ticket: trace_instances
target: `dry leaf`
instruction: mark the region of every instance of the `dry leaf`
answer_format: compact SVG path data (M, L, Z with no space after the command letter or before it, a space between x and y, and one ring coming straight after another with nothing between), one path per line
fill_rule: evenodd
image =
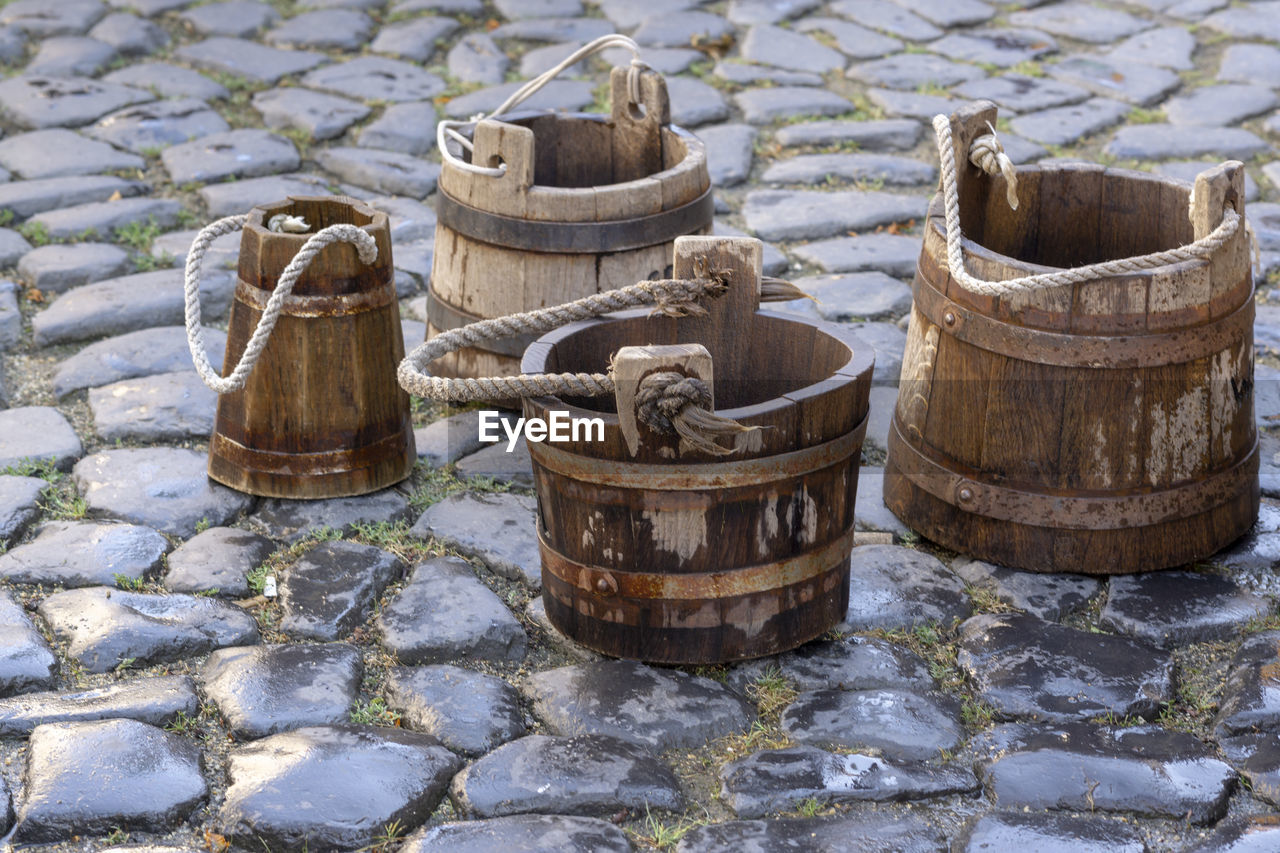
M495 18L490 18L485 22L485 26L486 30L490 31L494 30L500 26L500 22Z
M118 190L111 194L107 200L109 202L113 202L121 200L123 197L120 191Z
M207 829L204 832L205 845L211 853L220 853L229 849L231 845L228 839L222 835Z
M25 295L27 300L38 303L43 303L45 300L44 294L37 288L29 288Z

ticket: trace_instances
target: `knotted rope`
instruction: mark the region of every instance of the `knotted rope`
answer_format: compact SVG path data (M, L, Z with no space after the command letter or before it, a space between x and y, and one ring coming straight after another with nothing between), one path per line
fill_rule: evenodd
M1123 275L1190 260L1207 260L1240 229L1240 216L1231 208L1226 209L1221 223L1209 234L1192 243L1174 249L1052 272L999 281L989 281L973 277L964 267L955 162L950 121L945 115L937 115L933 120L941 166L945 213L946 241L948 268L953 278L967 290L986 295L997 296L1078 284L1106 277ZM970 159L988 174L1005 173L1007 158L1000 160L1003 153L993 132L991 136L979 137L981 151L970 150ZM1010 203L1016 210L1016 196ZM999 149L993 156L992 149Z
M729 455L734 451L716 443L714 438L752 431L760 428L743 426L734 420L722 417L711 411L712 394L702 380L675 372L656 372L642 379L636 394L637 420L660 432L675 432L696 450L711 455Z
M338 223L325 228L310 237L284 269L238 362L229 376L223 378L210 362L201 325L200 276L203 259L210 245L217 238L243 229L249 215L243 214L222 218L203 228L193 240L186 259L184 288L185 306L185 321L189 346L197 373L209 388L220 394L240 390L259 359L275 326L283 307L297 280L315 257L327 246L341 242L354 243L360 260L367 265L377 260L378 250L373 237L355 225Z
M640 104L640 74L651 67L641 60L639 45L629 37L619 34L611 34L597 38L575 51L555 66L526 82L488 115L477 114L466 120L441 120L437 126L437 146L443 157L457 167L473 173L496 177L506 173L506 163L490 167L464 161L450 150L447 143L452 139L469 152L474 152L472 141L454 129L490 118L505 115L532 96L574 64L585 58L613 47L625 48L632 53L627 79L629 100L632 105Z

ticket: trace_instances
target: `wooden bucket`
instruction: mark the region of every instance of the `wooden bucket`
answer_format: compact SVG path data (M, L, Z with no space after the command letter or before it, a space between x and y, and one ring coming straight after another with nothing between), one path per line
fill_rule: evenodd
M388 215L348 197L297 197L252 209L244 226L239 257L239 277L231 310L223 372L225 376L238 361L282 272L310 235L271 232L264 223L280 213L303 217L314 232L339 222L357 225L375 238L379 255L371 266L361 262L353 245L342 243L324 247L300 276L261 357L242 390L220 395L210 448L209 477L248 494L288 498L324 498L362 494L387 487L409 476L416 458L408 395L398 386L394 372L405 351L394 283Z
M885 472L885 502L905 523L934 541L984 560L1036 571L1127 573L1185 564L1209 556L1250 529L1259 507L1258 448L1254 419L1252 328L1254 305L1248 239L1243 227L1207 261L1190 261L1059 288L994 299L965 290L948 273L941 192L929 210L914 288L914 303ZM952 117L965 259L970 273L991 281L1166 250L1203 238L1221 224L1225 204L1244 217L1243 167L1234 162L1208 170L1192 185L1138 172L1075 163L1017 169L1019 209L1009 210L1003 178L990 178L968 163L969 145L996 120L995 107L983 101Z
M506 165L502 177L474 173L444 157L436 203L437 223L431 279L427 297L427 337L476 321L556 305L603 291L669 275L673 240L680 235L711 233L713 203L704 145L689 133L671 124L665 80L650 70L639 77L643 107L630 106L625 68L612 73L612 115L544 112L516 114L479 122L475 128L473 162L486 166ZM459 351L432 365L433 376L466 377L518 374L522 352L535 336L523 336Z
M698 266L731 272L729 294L707 303L709 316L674 319L638 309L570 325L540 337L524 354L524 373L603 370L615 355L616 396L587 399L527 398L525 417L550 417L553 410L604 421L603 442L529 443L537 492L544 603L551 623L576 642L609 655L665 663L704 664L775 654L820 636L846 615L856 487L874 359L870 348L853 349L815 321L758 310L762 247L755 239L686 237L676 240L674 277L694 278ZM737 436L733 455L713 456L688 449L676 436L657 432L636 420L635 393L641 378L661 369L699 377L712 386L718 413L759 430Z

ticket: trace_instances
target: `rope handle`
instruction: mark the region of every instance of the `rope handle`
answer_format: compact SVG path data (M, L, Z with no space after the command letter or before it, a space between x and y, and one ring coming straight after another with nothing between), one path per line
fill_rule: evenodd
M341 242L354 243L360 260L366 264L373 264L379 255L375 239L361 228L351 224L337 224L329 226L309 237L283 271L239 360L229 376L223 378L210 362L201 323L200 278L202 263L209 246L217 238L243 229L250 214L241 214L220 219L204 227L193 240L186 259L184 287L186 329L189 347L197 373L208 387L219 394L240 390L257 363L278 320L286 299L291 293L296 282L317 254L330 245Z
M535 94L571 66L583 59L614 47L621 47L631 51L632 57L628 71L628 91L631 105L640 103L640 74L651 67L641 60L639 44L627 36L615 33L597 38L575 51L555 66L526 82L489 114L477 114L466 120L441 120L437 126L437 146L443 158L458 168L477 174L500 178L506 171L506 163L493 167L482 166L463 160L452 152L447 143L452 139L468 152L474 152L473 141L454 129L476 123L487 118L495 118L506 114Z
M1106 277L1124 275L1190 260L1206 260L1225 243L1235 236L1241 225L1241 216L1229 206L1224 211L1223 220L1211 233L1189 244L1170 250L1000 281L989 281L972 276L964 267L955 159L950 119L941 114L934 117L933 122L941 166L941 176L944 201L947 260L949 273L966 290L989 296L1004 296L1083 283ZM1006 186L1011 207L1016 210L1016 173L992 129L992 134L975 139L970 150L970 160L988 175L1004 174L1008 182L1011 173L1015 179Z

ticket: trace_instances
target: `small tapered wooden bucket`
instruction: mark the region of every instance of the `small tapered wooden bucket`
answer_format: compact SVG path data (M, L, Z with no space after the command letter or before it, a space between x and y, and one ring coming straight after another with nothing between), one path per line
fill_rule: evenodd
M1253 405L1253 289L1247 236L1243 226L1210 257L1004 298L966 291L948 271L942 193L929 210L914 288L914 303L885 472L885 502L906 524L938 543L988 561L1038 571L1125 573L1180 565L1209 556L1248 530L1259 508L1258 448ZM989 177L967 162L970 142L996 120L990 104L969 107L952 117L965 262L972 274L994 281L1172 249L1207 236L1223 222L1225 207L1244 217L1243 166L1234 162L1208 170L1192 185L1144 173L1077 163L1017 168L1018 210L1008 208L1003 177Z
M545 307L669 274L673 241L678 235L710 234L714 209L705 148L693 135L671 124L666 84L661 75L648 70L640 76L641 104L629 104L626 69L615 69L612 78L612 115L531 111L482 121L475 126L469 163L444 158L436 204L437 222L432 271L427 300L428 336L477 321ZM516 374L531 335L470 347L441 359L431 368L434 376L465 377ZM466 168L471 164L488 168L505 167L502 175L482 174Z
M727 295L706 303L709 316L672 319L639 309L566 326L539 338L524 354L524 373L602 371L612 360L617 395L586 399L532 398L525 401L525 417L551 418L553 412L603 421L602 439L529 444L537 492L544 603L551 623L576 642L609 655L665 663L713 663L774 654L820 636L846 615L856 489L874 357L869 347L852 347L822 323L758 310L761 250L759 241L688 237L677 240L674 268L676 278L696 278L698 269L716 269L755 287L730 287ZM718 456L691 448L676 435L651 429L636 414L637 389L645 376L667 370L699 378L712 387L715 413L759 429L737 435L733 454Z
M363 494L392 485L408 476L416 459L408 395L396 384L395 370L405 351L395 289L388 215L347 197L291 197L286 201L253 208L244 226L224 364L224 375L237 363L282 272L310 235L271 232L265 225L277 213L303 217L315 231L341 222L356 225L374 237L378 251L374 264L361 263L352 244L338 243L323 248L296 282L267 345L242 390L220 394L210 448L209 477L235 489L256 495L291 498L323 498Z

